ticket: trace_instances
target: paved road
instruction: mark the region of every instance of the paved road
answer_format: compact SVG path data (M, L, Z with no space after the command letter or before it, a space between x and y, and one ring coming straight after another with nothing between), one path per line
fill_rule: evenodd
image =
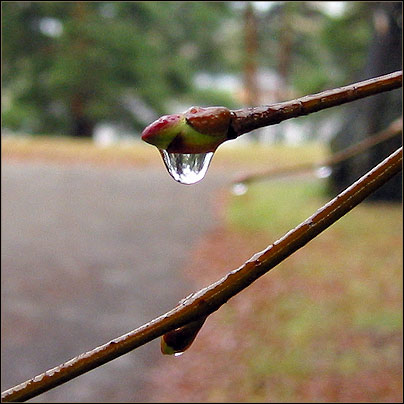
M67 166L33 163L13 163L2 161L1 219L2 311L2 391L131 330L172 308L180 299L196 289L183 278L181 272L187 263L189 251L197 240L215 226L211 207L214 191L224 183L224 179L210 172L201 183L190 186L181 185L172 180L162 167L156 168L109 169L86 166ZM37 397L29 402L147 402L147 369L164 360L174 360L159 354L159 341L155 340L124 356Z

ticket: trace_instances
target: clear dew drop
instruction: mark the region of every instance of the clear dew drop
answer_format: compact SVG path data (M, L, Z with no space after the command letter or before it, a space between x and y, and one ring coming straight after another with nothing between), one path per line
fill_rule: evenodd
M237 183L233 185L232 190L231 190L234 195L239 196L243 195L248 192L248 187L246 184L242 183Z
M315 174L318 178L325 178L329 177L332 173L332 169L330 167L326 166L323 166L316 169Z
M167 170L174 180L182 184L191 185L203 179L208 169L214 153L213 152L193 154L179 153L171 153L163 150L159 150Z

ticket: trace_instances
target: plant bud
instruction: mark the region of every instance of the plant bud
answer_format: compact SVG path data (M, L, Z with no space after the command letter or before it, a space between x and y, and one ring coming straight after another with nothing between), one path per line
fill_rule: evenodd
M218 136L222 136L224 132L226 135L230 124L231 114L229 109L225 107L210 107L206 108L198 107L192 107L184 113L184 115L187 121L191 126L199 132L205 134Z
M214 152L220 144L227 140L227 134L231 118L230 110L224 107L210 107L206 108L198 107L192 107L182 114L167 115L160 118L145 128L142 134L142 140L168 152L173 153L195 154L199 153Z
M157 120L152 123L145 128L142 133L142 140L155 146L160 149L167 149L168 146L183 129L185 124L186 124L184 115L176 114L174 115L166 115L161 117Z

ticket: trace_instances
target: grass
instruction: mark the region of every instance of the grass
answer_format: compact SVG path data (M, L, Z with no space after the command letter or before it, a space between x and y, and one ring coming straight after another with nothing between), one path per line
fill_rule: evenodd
M155 147L140 141L104 146L97 145L90 139L78 139L66 137L52 137L51 136L12 136L2 137L2 156L6 158L31 159L64 163L87 163L103 165L134 165L161 166L161 159ZM325 155L325 148L315 143L306 145L302 147L291 148L283 145L265 146L241 143L236 140L225 143L219 147L212 162L210 170L225 169L235 173L246 168L257 170L265 169L269 167L281 167L295 161L317 161Z
M223 144L218 149L211 166L225 167L237 171L246 167L252 170L257 171L305 163L322 161L328 151L325 146L318 143L307 143L303 146L299 146L293 147L281 144L265 145L250 143L248 144L240 142L237 139Z
M248 371L243 381L243 397L253 401L298 401L315 400L311 392L310 382L320 377L321 384L325 382L319 397L326 402L352 400L378 402L391 399L399 401L402 394L401 374L402 366L401 338L402 334L402 211L400 205L364 203L356 208L293 257L280 265L267 280L291 286L282 293L272 294L261 285L256 286L253 300L255 321L247 332L250 339L249 347L243 353L242 360L246 362ZM226 220L230 228L242 233L265 232L271 240L284 233L306 218L326 201L322 182L308 181L254 184L246 194L231 199L228 205ZM390 375L390 381L384 385L377 379L380 372ZM270 382L280 378L284 381L279 384ZM331 385L338 386L335 392L331 389ZM261 385L267 388L256 388Z
M145 144L138 142L105 146L98 146L90 139L78 139L66 137L32 136L9 136L2 139L2 157L23 160L27 159L66 164L87 163L98 165L134 165L134 166L155 164L155 150Z
M263 183L252 183L248 188L248 192L232 199L226 210L226 220L230 227L248 232L260 232L267 231L271 234L284 232L289 228L295 227L299 223L316 211L322 201L321 196L325 194L324 183L314 179L305 179L298 182L289 180L281 180L277 179Z

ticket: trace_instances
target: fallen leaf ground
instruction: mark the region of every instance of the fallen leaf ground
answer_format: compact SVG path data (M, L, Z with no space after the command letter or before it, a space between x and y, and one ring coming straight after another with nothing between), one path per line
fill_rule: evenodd
M163 356L158 366L153 371L151 384L155 402L402 402L402 213L400 205L362 204L318 237L227 303L208 319L191 348L179 357ZM218 210L222 223L197 246L183 273L195 283L197 290L217 280L230 270L237 268L255 253L263 249L320 207L326 200L322 193L309 191L305 196L298 190L299 199L288 198L296 190L317 188L291 182L288 187L281 183L255 186L244 195L238 197L227 194L221 195ZM305 206L293 209L297 202ZM277 208L276 201L283 201ZM272 207L266 210L263 205Z

